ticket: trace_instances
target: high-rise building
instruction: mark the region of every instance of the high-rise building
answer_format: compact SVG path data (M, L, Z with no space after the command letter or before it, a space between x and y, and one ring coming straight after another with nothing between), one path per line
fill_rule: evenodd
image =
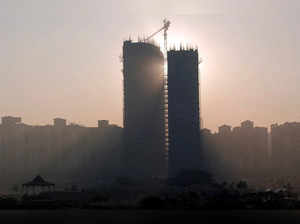
M124 87L124 151L123 160L125 176L142 177L160 176L165 175L165 140L164 117L164 57L159 47L149 43L143 42L139 42L125 41L123 45L123 65Z
M298 179L297 182L300 182L298 178L294 178L298 176L298 171L300 167L300 126L300 122L287 122L283 124L275 124L271 125L271 133L272 155L272 170L274 176L286 177L290 177L293 179Z
M245 177L249 178L254 177L257 179L264 176L268 165L268 129L265 127L255 127L253 121L248 120L241 123L240 127L234 128L233 133L233 144L232 148L234 148L236 157L237 164L236 171L239 171L240 178Z
M199 87L198 66L199 62L198 57L198 50L194 49L182 49L180 50L170 50L168 53L168 116L169 138L169 173L172 177L182 170L191 169L201 169L200 142L199 98Z
M71 183L80 183L81 186L86 186L96 179L103 180L119 176L120 164L120 156L122 145L122 128L111 124L107 121L108 127L99 128L91 127L86 127L72 123L65 126L66 120L62 119L57 119L63 124L49 125L37 125L35 126L21 123L22 118L10 117L3 117L4 125L0 124L0 167L1 189L8 190L16 183L22 183L26 179L39 173L42 173L60 185L64 185L66 179Z
M22 119L19 117L6 116L1 118L2 122L2 125L6 127L13 127L20 123L21 123Z
M231 134L231 129L232 127L228 125L223 125L219 127L219 134L222 136L227 136Z
M110 125L108 120L99 120L98 123L98 128L106 128L110 126L108 125Z
M65 128L67 126L67 122L66 119L59 118L55 118L54 121L54 127L59 128Z

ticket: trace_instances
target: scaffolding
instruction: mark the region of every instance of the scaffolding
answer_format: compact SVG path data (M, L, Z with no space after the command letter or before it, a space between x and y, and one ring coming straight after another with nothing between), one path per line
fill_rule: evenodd
M168 42L168 36L167 31L168 31L171 24L170 20L164 19L163 22L163 27L162 27L147 38L146 37L146 41L150 41L151 39L162 31L163 31L164 41L163 53L164 55L164 73L163 77L164 87L164 126L165 132L164 130L165 140L165 157L167 166L166 169L168 169L168 162L169 144L169 140L168 113L168 77L167 62Z

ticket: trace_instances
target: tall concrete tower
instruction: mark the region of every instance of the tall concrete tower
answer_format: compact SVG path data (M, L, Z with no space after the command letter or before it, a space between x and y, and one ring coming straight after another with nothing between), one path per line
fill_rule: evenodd
M140 42L125 41L123 45L123 65L124 87L124 151L123 159L124 170L124 175L143 178L157 176L161 176L166 174L165 154L164 101L164 58L162 53L158 47L150 43Z
M172 50L168 52L168 109L169 145L169 175L173 176L182 170L191 169L200 169L201 165L200 146L200 131L199 108L199 87L198 66L199 62L198 57L198 50L192 49L184 49L179 50Z

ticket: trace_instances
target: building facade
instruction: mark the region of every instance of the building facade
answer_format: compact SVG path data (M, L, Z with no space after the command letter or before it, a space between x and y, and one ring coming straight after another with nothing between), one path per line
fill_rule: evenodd
M158 47L152 44L144 42L139 42L125 41L123 45L123 65L124 87L124 153L123 158L124 170L124 175L143 178L146 177L161 176L165 175L166 162L165 157L165 140L164 117L164 58L162 53Z
M169 175L173 176L182 170L189 169L201 169L200 141L199 96L199 87L198 66L199 62L198 57L198 50L192 49L188 49L186 50L172 50L168 51L168 118L169 140Z
M219 127L219 131L213 135L213 143L204 152L212 157L214 166L211 166L215 174L220 178L224 178L224 180L235 180L246 179L252 182L265 178L268 174L270 164L270 160L268 154L268 129L265 127L255 127L253 122L248 120L241 123L241 125L232 129L231 126L225 125Z
M109 125L105 127L85 127L73 124L63 126L56 123L56 118L53 125L35 126L29 125L22 123L20 118L10 118L4 117L0 126L0 173L1 183L0 190L6 190L16 184L20 184L30 178L39 174L46 176L57 183L59 188L68 184L79 184L84 187L92 181L95 185L98 180L102 178L119 176L121 151L122 147L122 128L114 125Z
M291 178L295 182L295 178L299 184L300 182L299 178L297 178L298 174L298 169L300 166L300 122L288 122L279 125L274 123L271 127L271 133L272 155L272 166L273 176L277 176L287 178Z

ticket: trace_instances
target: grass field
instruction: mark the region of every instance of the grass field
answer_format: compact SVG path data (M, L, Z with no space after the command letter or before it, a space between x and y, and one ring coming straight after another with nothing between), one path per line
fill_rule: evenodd
M69 210L27 210L4 210L0 211L0 223L6 223L10 224L19 223L37 223L46 224L50 223L54 224L65 223L101 223L105 224L114 223L143 223L148 224L152 223L156 224L179 223L185 224L192 223L221 223L263 223L267 224L272 223L300 223L300 211L293 210L293 211L280 210L266 211L187 211L161 211L139 210L83 210L71 209Z

